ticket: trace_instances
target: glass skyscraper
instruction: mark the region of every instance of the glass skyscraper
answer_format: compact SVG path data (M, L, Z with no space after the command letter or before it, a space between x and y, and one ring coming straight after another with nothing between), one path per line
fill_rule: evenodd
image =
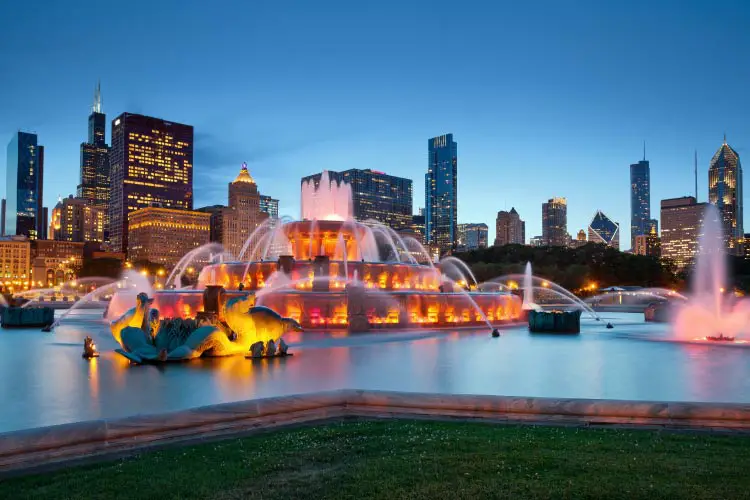
M649 234L651 226L650 209L650 165L648 160L643 160L630 166L631 198L631 249L635 248L635 240L636 236Z
M428 170L425 176L425 240L431 251L440 256L455 250L458 235L457 226L457 144L453 139L452 133L428 139Z
M270 196L260 194L260 211L264 212L271 218L279 218L279 200L275 199Z
M744 239L743 222L742 172L739 154L729 146L724 137L724 142L710 161L708 186L709 190L709 202L717 206L721 213L722 217L724 236L727 247L731 253L740 255L743 251L741 243Z
M619 249L619 224L613 221L607 216L602 211L598 210L590 223L588 229L588 242L602 243L617 249Z
M77 187L77 198L84 200L87 205L103 209L104 213L104 218L105 239L108 235L108 229L110 189L110 169L109 148L106 143L105 135L106 129L106 116L102 111L101 92L99 84L95 90L94 101L88 121L88 137L87 142L81 144L80 151L80 181Z
M112 126L112 146L110 154L111 171L110 224L110 243L115 251L128 251L128 215L137 209L153 206L176 209L193 210L193 127L156 118L124 112L114 120Z
M544 246L567 246L569 241L569 237L567 229L567 202L565 198L553 198L542 204L542 241Z
M16 132L7 147L6 178L6 205L4 230L7 235L20 235L35 239L42 237L46 232L42 215L44 156L44 147L38 144L36 134L23 132Z

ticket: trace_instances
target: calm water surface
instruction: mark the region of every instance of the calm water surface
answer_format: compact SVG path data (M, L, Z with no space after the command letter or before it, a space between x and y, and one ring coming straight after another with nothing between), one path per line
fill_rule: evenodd
M287 338L296 356L281 359L253 360L242 357L198 360L162 366L133 366L112 351L117 345L95 311L83 311L77 317L67 320L52 333L29 330L0 330L0 432L85 420L162 412L231 401L348 388L444 393L579 398L729 402L750 402L750 348L653 341L665 337L666 326L643 323L642 314L604 314L604 322L584 321L580 336L531 336L523 326L505 329L501 338L492 339L487 332L460 331L375 333L353 335L308 333ZM84 336L93 336L103 356L90 362L81 358ZM616 325L612 331L604 328L607 320Z

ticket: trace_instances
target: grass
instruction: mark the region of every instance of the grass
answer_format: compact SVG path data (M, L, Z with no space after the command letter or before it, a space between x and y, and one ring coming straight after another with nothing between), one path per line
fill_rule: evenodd
M125 459L32 476L18 477L0 481L0 498L104 498L212 499L369 498L560 498L748 498L750 494L750 436L632 430L492 425L479 423L391 420L387 421L357 421L274 431L266 434L199 445L164 449Z

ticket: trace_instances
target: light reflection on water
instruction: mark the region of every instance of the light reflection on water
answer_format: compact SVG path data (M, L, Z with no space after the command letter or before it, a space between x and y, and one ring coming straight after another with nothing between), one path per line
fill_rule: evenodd
M33 330L0 330L0 400L7 402L0 410L0 431L11 430L83 420L169 411L223 402L345 388L526 396L689 401L750 402L750 349L639 340L664 335L666 326L642 323L638 315L610 314L604 322L585 321L581 336L531 336L523 326L504 330L501 338L492 339L486 331L373 333L357 335L311 333L291 335L287 338L295 357L255 360L238 357L196 360L179 364L134 366L112 351L117 346L93 310L59 326L52 335ZM102 354L100 358L88 361L81 358L84 336L92 335ZM615 330L605 330L606 320L615 323Z

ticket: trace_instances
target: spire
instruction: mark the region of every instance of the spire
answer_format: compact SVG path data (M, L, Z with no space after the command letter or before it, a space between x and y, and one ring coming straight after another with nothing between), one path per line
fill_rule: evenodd
M726 133L724 133L723 140L723 145L727 145L726 137Z
M646 161L646 142L644 139L643 144L643 161Z
M99 79L95 88L93 105L92 108L92 113L101 113L102 105L101 92L100 83Z
M249 173L246 162L243 162L241 168L240 172L236 178L233 183L241 182L248 183L256 183L252 177Z
M694 171L695 193L695 199L697 203L698 201L698 184L697 163L698 165L697 158L697 148L694 152Z

